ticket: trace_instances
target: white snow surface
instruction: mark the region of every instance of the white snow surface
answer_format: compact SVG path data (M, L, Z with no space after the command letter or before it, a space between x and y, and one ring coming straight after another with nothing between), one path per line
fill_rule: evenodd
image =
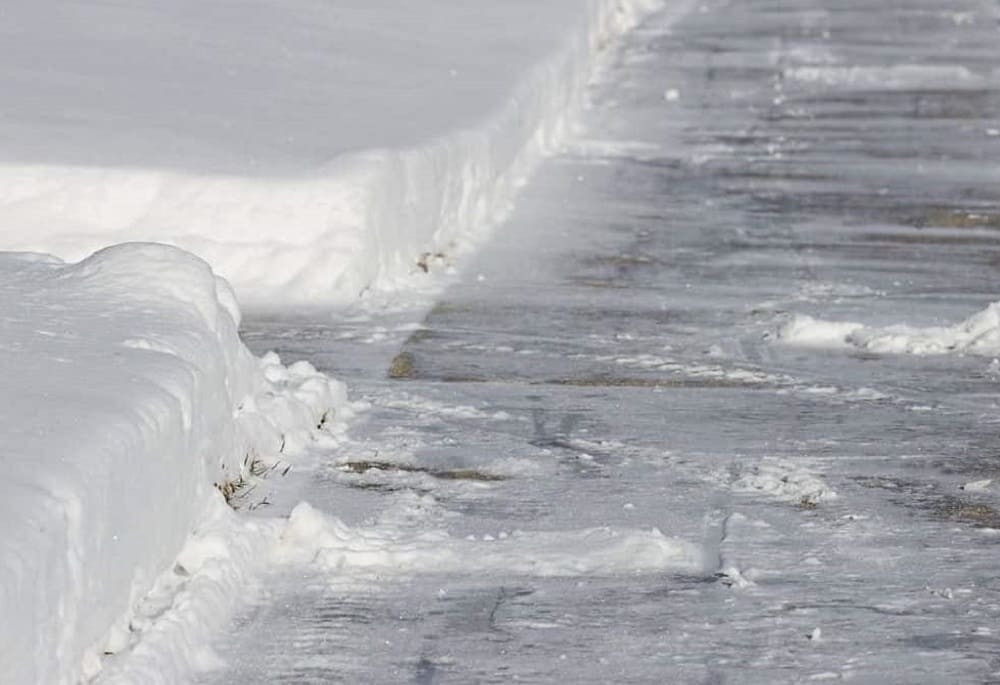
M1000 355L1000 302L995 302L959 323L945 326L916 327L902 324L881 327L852 322L834 322L816 319L807 315L795 315L778 330L778 339L789 344L813 347L846 348L857 348L877 353L894 354L935 355L953 353L967 353L985 355Z
M0 669L5 683L74 683L97 667L100 654L126 630L137 603L173 563L189 535L221 499L212 483L237 479L249 459L289 459L312 439L317 425L346 403L344 387L302 363L285 368L273 354L256 360L237 337L239 314L231 288L201 260L176 248L153 244L128 244L108 248L76 264L46 256L9 253L0 255L0 362L3 372L1 430L4 440L4 477L0 487L0 516L4 522L0 560Z
M0 84L4 90L0 135L6 142L0 159L0 249L40 251L74 261L110 244L128 241L161 241L195 252L234 285L242 303L261 307L350 300L367 291L404 288L423 253L455 253L496 222L541 154L560 140L605 43L658 5L658 0L508 0L504 2L349 0L321 4L310 0L194 0L93 3L80 0L15 0L5 3L0 36Z
M542 577L568 577L623 573L652 573L674 570L701 572L705 566L704 554L698 546L682 540L669 538L657 529L639 530L604 527L581 530L549 532L523 531L503 532L480 539L456 539L444 531L424 531L416 535L408 534L395 525L373 526L367 529L354 527L301 502L292 513L277 553L283 562L310 563L332 570L366 570L381 573L457 572L471 574L498 570Z

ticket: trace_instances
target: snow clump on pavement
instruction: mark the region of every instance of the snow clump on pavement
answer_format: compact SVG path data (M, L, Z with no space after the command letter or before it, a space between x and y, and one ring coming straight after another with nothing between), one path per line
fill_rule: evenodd
M767 458L740 474L731 486L734 491L746 493L761 493L778 500L810 506L836 498L836 494L823 479L810 470L787 460L776 458Z
M779 328L777 338L784 343L802 346L840 348L855 348L877 353L892 354L935 355L953 353L966 353L993 355L1000 353L1000 302L996 302L961 322L950 326L916 327L901 325L882 327L869 327L860 323L824 321L804 315L797 315Z
M323 568L348 573L368 572L384 574L501 572L539 577L568 577L628 573L656 573L669 570L697 573L704 571L705 561L700 547L682 540L668 537L657 529L641 530L605 527L570 531L518 531L475 539L454 538L444 531L424 531L414 536L392 525L378 525L367 528L349 526L339 519L323 513L307 503L300 503L292 513L277 556L286 563L311 563Z

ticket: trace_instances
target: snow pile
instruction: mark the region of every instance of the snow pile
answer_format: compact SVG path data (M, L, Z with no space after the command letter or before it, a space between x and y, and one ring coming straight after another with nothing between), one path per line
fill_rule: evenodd
M0 542L0 604L5 612L0 628L0 670L6 683L70 683L97 665L97 657L109 644L109 627L127 620L133 607L172 562L217 495L212 483L238 479L248 459L284 456L307 441L317 425L345 402L344 387L303 364L284 369L273 355L257 361L238 339L239 313L231 290L204 262L175 248L149 244L129 244L109 248L73 265L40 255L8 254L0 255L0 357L4 381L0 432L4 437L4 476L0 486L0 516L5 523Z
M348 572L402 573L507 573L545 577L570 577L586 575L633 573L653 573L671 570L698 573L704 570L703 552L698 545L664 536L659 530L641 530L598 528L575 531L533 532L516 531L475 539L454 538L444 531L425 531L415 535L392 525L376 525L369 528L353 527L302 502L292 513L278 552L279 558L288 563L311 563L325 569Z
M869 327L859 323L822 321L805 315L796 315L778 330L778 339L789 344L822 347L850 347L878 353L893 354L933 355L952 353L969 353L985 355L1000 355L1000 301L957 324L950 326L918 328L905 325L882 327Z
M45 251L73 261L113 243L138 240L171 243L201 256L234 285L243 303L266 305L353 299L366 289L397 289L423 253L452 253L491 225L505 211L517 187L544 150L559 141L604 45L657 5L657 0L550 0L469 4L438 0L404 4L387 0L345 0L321 5L303 0L279 3L251 0L250 7L212 0L117 4L15 0L4 11L17 31L4 35L0 73L6 96L0 132L11 143L0 158L0 249Z
M849 337L864 326L851 322L830 322L814 318L810 316L796 314L779 328L777 332L777 339L787 343L805 347L840 347L849 345Z
M793 462L784 459L768 457L745 471L733 482L732 489L737 492L763 494L778 500L806 505L813 505L836 498L836 493L828 486L824 480L810 470Z

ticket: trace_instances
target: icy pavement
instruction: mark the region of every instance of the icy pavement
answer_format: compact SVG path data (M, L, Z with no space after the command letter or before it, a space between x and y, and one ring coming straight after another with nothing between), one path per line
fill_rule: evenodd
M245 334L252 346L306 358L343 379L371 407L327 465L275 487L273 514L294 510L281 563L261 583L258 600L215 645L228 667L205 682L619 682L764 683L848 679L858 682L983 682L999 679L1000 521L996 386L1000 370L990 343L1000 220L1000 43L995 2L708 1L672 28L654 18L635 34L598 87L578 141L545 164L524 191L509 223L417 326L401 314L332 320L250 320ZM866 344L880 335L907 339L886 347Z

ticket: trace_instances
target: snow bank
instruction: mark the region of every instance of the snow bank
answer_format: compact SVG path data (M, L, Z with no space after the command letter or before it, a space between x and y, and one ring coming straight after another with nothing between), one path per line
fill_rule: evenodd
M423 253L450 252L490 226L507 207L518 184L546 148L559 140L604 45L657 5L658 0L538 0L497 3L395 2L388 0L348 0L326 5L297 0L281 3L251 0L252 10L224 0L179 0L168 5L130 2L118 4L17 0L4 10L15 27L0 48L0 80L6 93L0 133L13 142L0 157L0 248L45 251L73 261L112 243L141 240L171 243L201 256L234 285L242 301L260 306L352 299L365 290L398 288Z
M820 347L851 347L878 353L895 354L934 355L952 353L969 353L985 355L1000 355L1000 301L957 324L950 326L918 328L905 325L896 325L885 327L869 327L859 323L825 321L804 315L796 315L778 330L778 339L789 344Z
M202 261L175 248L145 243L111 247L73 265L40 255L0 254L0 361L3 371L1 433L4 438L4 473L0 485L0 517L4 522L0 558L0 669L5 683L75 683L105 648L110 630L173 562L185 540L217 496L212 483L238 478L248 456L270 457L306 441L326 414L344 403L344 388L302 364L285 369L273 355L257 361L237 338L239 315L231 289Z

